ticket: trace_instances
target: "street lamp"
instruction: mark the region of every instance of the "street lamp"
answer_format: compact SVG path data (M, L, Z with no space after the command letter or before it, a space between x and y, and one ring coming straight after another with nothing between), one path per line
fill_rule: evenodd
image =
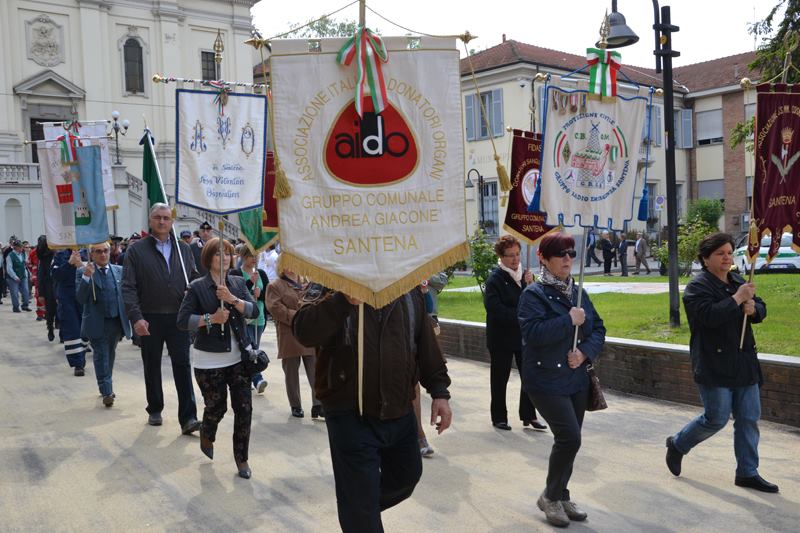
M473 168L467 172L467 178L465 184L465 188L471 188L475 186L469 176L474 172L477 176L477 185L479 194L480 210L480 215L479 228L483 231L485 222L484 215L484 204L483 200L484 194L484 184L483 177L477 169Z
M666 134L665 161L667 196L668 263L670 315L670 325L677 328L680 324L680 310L678 280L679 272L677 242L677 205L678 201L675 171L675 155L672 58L681 54L672 49L671 38L672 33L679 31L679 27L671 25L670 6L659 7L658 0L652 0L654 15L654 21L656 72L663 74L664 113ZM612 0L612 16L617 13L615 32L615 23L610 16L611 31L608 40L608 48L617 48L635 43L639 39L626 24L623 16L617 12L617 1Z
M121 164L119 148L119 135L126 135L129 126L129 122L126 118L119 122L120 113L115 110L112 113L113 124L112 122L112 131L115 137L115 144L116 156L115 165L119 165Z

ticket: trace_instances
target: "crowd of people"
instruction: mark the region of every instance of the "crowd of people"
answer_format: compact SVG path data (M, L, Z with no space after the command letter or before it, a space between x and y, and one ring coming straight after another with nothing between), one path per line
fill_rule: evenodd
M628 263L629 255L628 248L633 247L634 270L632 275L640 275L642 265L646 271L646 275L652 274L647 259L650 255L650 246L646 236L641 232L636 233L635 239L631 238L621 232L602 231L598 240L594 229L588 231L584 253L586 267L590 267L593 261L598 266L603 266L604 276L612 276L612 264L615 269L619 267L621 277L629 277L629 267ZM601 250L602 262L597 256L597 249Z
M432 398L430 423L441 434L452 422L447 364L438 341L438 296L448 281L442 272L378 310L344 293L333 291L278 266L279 245L256 256L246 245L215 237L208 223L175 239L171 209L165 204L153 204L149 214L149 232L124 240L115 237L82 250L50 250L43 236L34 249L13 236L4 252L2 297L9 291L14 312L30 311L30 288L34 289L37 319L46 323L48 339L54 342L56 328L74 376L84 376L87 355L91 353L98 390L106 407L114 406L113 370L117 345L125 337L138 346L142 360L148 425L162 426L165 403L161 372L164 346L169 354L178 402L177 421L184 436L199 432L199 450L212 461L218 428L230 402L233 412L233 456L239 477L250 479L249 448L254 393L263 394L268 386L265 377L248 365L270 320L275 326L290 415L305 417L300 388L301 362L311 389L311 418L326 421L340 525L345 532L382 531L381 512L410 497L422 474L422 458L434 454L423 429L420 396L422 386ZM552 432L553 441L544 488L536 503L550 524L563 527L588 516L572 499L569 488L590 394L589 368L601 355L607 330L586 291L581 293L570 272L577 254L575 239L566 233L550 233L541 240L537 251L540 267L538 276L522 267L520 242L510 234L499 238L494 248L499 262L487 280L484 297L487 318L486 341L491 358L489 418L494 429L511 431L506 404L507 386L513 362L522 380L518 413L523 427ZM761 375L751 325L766 318L766 303L755 294L755 286L731 271L733 244L731 236L716 232L702 241L697 255L703 271L689 283L683 296L691 331L690 354L705 412L667 439L666 465L673 475L680 476L683 458L698 444L717 433L734 415L735 485L773 493L779 488L758 475L758 453ZM647 242L640 234L634 244L637 270L646 265ZM607 268L612 258L610 235L604 231L600 245ZM203 395L204 409L199 420L192 378ZM617 245L625 276L627 240ZM744 317L750 317L741 349L738 332ZM587 241L586 260L591 261L596 242ZM359 345L363 354L363 376L357 366Z

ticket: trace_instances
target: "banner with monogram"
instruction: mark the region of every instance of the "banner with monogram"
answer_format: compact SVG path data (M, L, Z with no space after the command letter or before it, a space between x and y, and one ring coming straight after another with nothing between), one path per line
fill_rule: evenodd
M68 166L62 163L60 143L56 142L39 143L38 152L43 198L43 208L45 231L49 248L66 248L89 245L107 241L109 237L108 223L103 186L101 148L97 146L76 147L76 164Z
M517 237L523 242L531 245L535 243L545 235L556 228L545 224L546 214L539 212L529 212L528 207L532 202L540 177L540 171L542 139L540 134L522 130L514 129L513 134L511 154L510 176L512 188L509 194L508 204L503 227L507 232Z
M180 89L176 90L176 143L178 148L176 166L176 202L219 214L233 213L261 207L263 196L267 125L267 101L265 96L230 92L225 85L213 91Z
M748 253L753 262L760 251L760 242L765 233L772 236L766 259L768 264L778 253L783 232L792 233L792 247L800 253L800 167L797 163L800 155L800 86L781 84L761 84L757 88L755 135L755 149L756 165L752 195L752 212Z
M107 209L113 210L118 208L111 166L111 157L109 152L108 125L108 120L95 120L80 122L76 121L69 123L70 131L79 137L83 138L80 143L84 146L100 146L104 201ZM43 123L44 136L46 140L56 140L67 133L64 127L64 123Z
M633 208L643 127L647 117L649 88L639 88L639 95L628 97L600 98L581 90L571 90L548 84L545 88L545 112L541 180L541 205L532 206L547 214L546 220L549 225L596 227L611 230L622 230L625 223L633 218Z
M270 60L276 156L291 188L291 196L279 200L282 266L378 307L383 306L437 272L468 256L465 209L463 133L458 49L453 39L426 37L375 38L362 32L363 40L320 39L318 49L310 53L308 40L274 40ZM363 47L359 57L377 56L363 65L347 64L348 46ZM375 112L375 100L385 108L379 114ZM362 106L355 106L357 90ZM373 86L380 98L372 99Z

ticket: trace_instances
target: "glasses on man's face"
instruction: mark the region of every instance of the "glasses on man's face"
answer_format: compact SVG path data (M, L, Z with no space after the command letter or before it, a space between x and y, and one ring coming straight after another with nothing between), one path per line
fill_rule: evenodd
M561 250L553 254L554 257L563 258L567 256L574 259L577 255L577 252L573 249L569 249L565 250Z

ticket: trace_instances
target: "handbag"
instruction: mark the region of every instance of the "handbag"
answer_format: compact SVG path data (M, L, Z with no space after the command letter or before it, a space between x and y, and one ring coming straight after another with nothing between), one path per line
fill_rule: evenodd
M590 380L589 391L586 411L597 411L605 409L608 407L600 384L599 379L594 370L593 365L589 364L586 370Z
M243 336L239 326L242 316L237 309L233 306L226 304L230 312L230 326L240 348L241 358L246 374L250 376L264 371L267 367L269 363L269 358L264 350L253 348L251 344L245 345Z

